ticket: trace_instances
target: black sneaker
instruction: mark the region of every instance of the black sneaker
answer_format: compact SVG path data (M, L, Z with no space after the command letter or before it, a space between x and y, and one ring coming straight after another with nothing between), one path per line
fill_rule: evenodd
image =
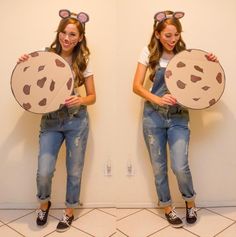
M56 229L59 232L63 232L69 229L71 225L73 220L74 220L74 216L73 215L70 217L64 213L63 217L62 218L59 222Z
M171 225L172 227L179 228L183 226L183 223L180 217L178 217L175 210L173 209L170 213L166 214L165 212L165 215L168 221Z
M186 219L187 223L192 224L194 224L197 220L197 211L195 207L188 208L187 205L187 201L186 204Z
M45 211L41 209L37 210L37 216L38 214L36 221L36 222L38 226L42 226L46 224L47 222L47 221L49 210L51 206L51 202L49 200L48 202L48 206L46 210Z

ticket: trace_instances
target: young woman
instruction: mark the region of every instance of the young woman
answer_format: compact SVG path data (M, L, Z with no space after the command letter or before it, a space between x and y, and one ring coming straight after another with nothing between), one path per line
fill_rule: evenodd
M81 179L89 127L88 120L88 116L86 106L95 103L96 98L93 75L88 65L90 52L87 46L85 32L85 24L89 19L88 15L84 13L75 14L67 10L60 10L59 14L62 18L58 27L56 37L48 50L57 54L64 58L69 63L74 74L74 92L70 97L66 99L64 107L57 111L46 114L42 116L39 140L40 148L38 159L37 182L37 196L40 203L37 219L37 225L42 226L46 224L49 211L51 204L50 200L51 196L51 185L59 149L65 139L66 151L67 185L65 207L64 215L57 226L57 231L61 232L67 230L70 226L74 218L73 209L79 205L79 198L81 185L80 184ZM81 86L85 86L86 93L86 97L81 97L76 93L76 89ZM28 59L29 55L22 55L18 61L19 63Z
M155 183L160 206L164 208L166 218L173 227L182 227L183 223L172 206L167 174L167 156L166 145L169 144L170 153L171 167L177 179L178 183L179 189L186 204L186 221L191 224L196 222L197 218L197 214L194 201L196 194L193 187L192 178L188 162L188 153L189 137L190 133L188 125L189 119L189 114L187 109L178 105L176 99L169 93L165 84L164 77L165 69L170 59L177 53L187 48L181 36L182 28L179 19L185 16L183 12L164 11L156 13L154 17L154 22L153 31L149 45L143 49L139 59L138 64L133 83L133 91L146 100L144 107L143 120L143 129L145 141L148 149L155 177ZM149 79L154 83L151 91L144 88L144 82L148 68L150 71ZM212 54L208 54L208 60L217 61L217 58Z

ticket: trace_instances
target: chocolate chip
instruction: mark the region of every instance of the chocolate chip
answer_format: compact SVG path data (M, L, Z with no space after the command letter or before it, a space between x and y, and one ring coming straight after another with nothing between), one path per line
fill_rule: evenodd
M47 101L47 99L45 98L41 100L38 104L41 106L45 106Z
M209 86L205 86L201 88L206 91L211 88Z
M39 56L39 53L38 52L34 52L29 54L31 57L35 57Z
M216 77L216 79L220 85L222 82L222 74L219 72Z
M178 88L179 87L181 89L185 89L186 85L185 83L180 80L179 79L176 83Z
M72 78L70 78L67 83L67 87L69 91L70 90L72 85Z
M23 103L23 107L25 110L29 110L31 108L31 104L29 103Z
M29 95L30 93L30 87L32 86L28 85L26 85L23 87L23 91L25 95Z
M186 66L183 62L179 61L181 62L178 62L176 66L178 67L176 68L181 68Z
M200 67L196 65L193 67L198 71L203 73L203 68Z
M26 67L24 67L23 72L24 72L30 67L28 66Z
M55 81L52 80L50 86L50 91L53 91L55 88Z
M202 80L202 78L194 75L191 75L191 81L195 83L196 82Z
M172 76L172 71L171 70L167 70L165 73L165 76L169 79L170 76Z
M61 61L58 59L56 59L55 62L58 67L65 67L65 64Z
M43 88L44 85L47 79L48 78L44 77L43 78L38 80L37 83L37 85L41 88Z
M211 106L217 102L215 101L217 100L213 99L209 101L209 105Z
M38 72L43 70L45 66L46 65L43 65L38 67Z

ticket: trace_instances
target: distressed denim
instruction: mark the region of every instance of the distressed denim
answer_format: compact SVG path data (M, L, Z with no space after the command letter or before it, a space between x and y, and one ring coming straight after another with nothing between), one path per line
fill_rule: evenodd
M58 111L47 114L42 117L41 124L41 128L39 138L40 149L38 158L37 183L37 195L39 202L47 202L51 197L51 186L59 150L65 139L66 151L67 185L66 195L66 199L65 203L67 207L72 208L77 207L79 203L79 199L81 184L81 179L84 162L85 153L88 135L88 116L86 108L87 107L81 106L77 112L70 113L66 107Z
M144 106L143 121L143 129L144 137L148 150L155 178L155 183L160 206L168 206L172 203L168 181L167 160L167 144L169 145L171 168L177 179L179 189L185 201L194 201L196 194L193 188L192 178L188 162L188 148L190 135L190 131L188 126L189 120L189 115L187 110L179 106L168 106L162 107L151 103L147 101ZM151 92L159 96L163 96L168 91L164 82L164 75L165 69L161 68L157 71Z

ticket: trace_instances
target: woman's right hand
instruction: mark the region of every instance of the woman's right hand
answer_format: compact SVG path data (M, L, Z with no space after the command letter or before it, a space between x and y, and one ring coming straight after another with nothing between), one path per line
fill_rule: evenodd
M163 96L158 98L160 98L158 105L159 104L161 106L167 105L171 105L172 106L176 104L177 102L177 100L170 94L166 94Z
M21 56L18 58L17 64L28 60L30 56L27 54L25 54Z

